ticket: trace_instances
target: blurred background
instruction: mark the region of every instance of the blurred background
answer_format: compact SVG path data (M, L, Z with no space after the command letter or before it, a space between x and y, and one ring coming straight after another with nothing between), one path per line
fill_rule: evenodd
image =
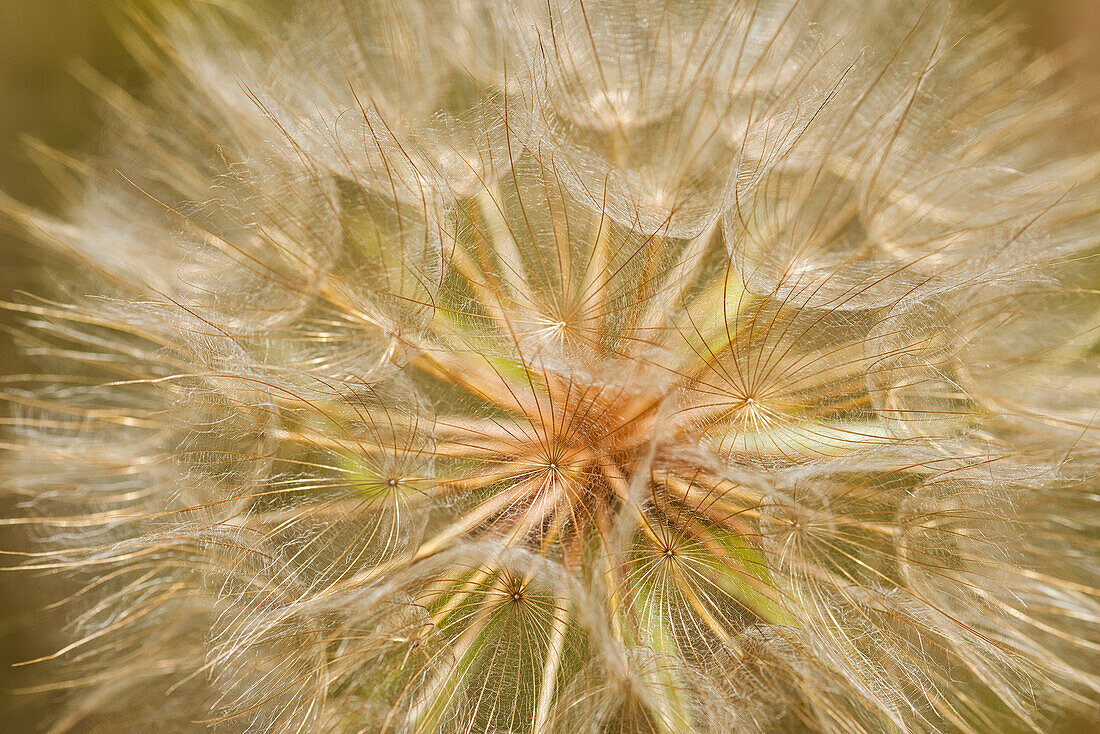
M0 189L16 199L53 212L61 205L28 153L26 141L33 138L66 152L77 153L94 148L102 129L95 99L72 75L73 64L85 63L124 87L139 91L144 81L143 73L128 57L113 32L123 8L136 0L0 0ZM12 668L13 663L50 653L43 642L24 632L49 600L35 596L23 576L0 572L0 733L27 734L40 730L37 724L50 699L18 693L32 683L24 668ZM982 11L1013 13L1025 26L1024 41L1042 48L1074 51L1076 69L1093 87L1100 85L1100 0L970 0ZM18 291L49 292L49 275L34 252L0 217L0 301L9 301ZM8 331L14 319L0 310L0 376L15 374L30 369L16 351ZM1062 721L1060 734L1092 734L1100 731L1100 711L1087 719ZM23 547L26 540L10 529L0 528L0 549ZM0 517L12 510L0 503Z

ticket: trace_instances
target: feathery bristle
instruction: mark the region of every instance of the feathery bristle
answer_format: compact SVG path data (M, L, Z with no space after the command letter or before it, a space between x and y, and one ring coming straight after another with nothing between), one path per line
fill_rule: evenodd
M934 0L925 3L804 0L336 0L301 4L292 20L242 2L199 3L135 18L129 42L155 80L141 100L94 79L115 120L105 155L80 171L85 188L64 220L14 206L10 214L62 260L63 294L9 305L26 316L21 339L42 373L3 388L14 421L5 486L23 501L43 543L24 566L72 575L82 583L45 687L72 690L50 731L405 732L1045 732L1059 712L1096 700L1100 621L1097 575L1097 299L1094 264L1100 220L1100 152L1068 146L1066 132L1089 123L1090 110L1049 59L1022 53L1013 34Z

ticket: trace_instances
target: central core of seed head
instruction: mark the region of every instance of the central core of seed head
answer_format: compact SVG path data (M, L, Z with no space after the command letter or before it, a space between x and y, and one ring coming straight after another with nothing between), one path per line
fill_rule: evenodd
M502 447L501 460L516 463L512 477L499 488L506 494L515 494L493 523L517 540L560 541L562 534L583 534L591 528L605 528L609 513L625 498L654 437L657 401L643 396L567 382L546 385L533 402L534 410L514 417L511 425L500 424L517 439L515 447Z
M593 533L605 533L615 511L627 497L639 471L651 455L663 395L640 392L632 380L628 390L620 380L610 385L592 379L585 384L550 369L525 364L521 369L492 364L480 357L468 359L453 352L425 356L421 366L459 386L481 406L477 414L447 427L452 440L438 449L442 454L455 457L455 473L450 482L458 496L469 497L468 510L461 526L466 536L503 539L507 544L531 546L545 553L581 544Z

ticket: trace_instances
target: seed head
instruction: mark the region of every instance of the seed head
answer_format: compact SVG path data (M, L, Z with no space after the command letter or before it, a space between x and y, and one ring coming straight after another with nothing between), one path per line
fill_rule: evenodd
M230 1L136 17L131 45L154 79L140 100L97 80L115 125L102 160L70 165L81 185L64 220L12 207L28 233L79 266L61 267L62 295L11 305L27 316L22 339L43 370L5 390L16 424L7 479L44 542L28 565L76 576L71 625L47 676L72 693L51 731L408 732L1045 732L1058 712L1096 697L1100 612L1097 588L1097 293L1092 289L1100 209L1100 153L1066 143L1089 112L1049 59L1028 57L1010 32L939 3L790 0L328 0L306 3L290 17Z

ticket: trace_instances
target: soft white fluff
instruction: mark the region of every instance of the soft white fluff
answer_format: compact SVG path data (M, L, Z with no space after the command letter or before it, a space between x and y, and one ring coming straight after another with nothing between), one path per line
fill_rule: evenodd
M1050 715L1096 696L1100 634L1097 583L1097 301L1093 261L1100 218L1100 154L1066 143L1090 115L1047 58L1029 58L1012 34L933 2L832 0L336 0L304 2L291 23L237 3L200 3L138 21L132 45L155 79L140 101L101 83L115 123L104 159L75 167L84 189L64 220L12 209L36 241L57 250L63 295L24 303L26 349L41 356L42 379L6 391L17 423L5 485L24 499L44 546L28 565L73 573L83 583L49 680L72 691L53 731L408 732L1046 732Z

